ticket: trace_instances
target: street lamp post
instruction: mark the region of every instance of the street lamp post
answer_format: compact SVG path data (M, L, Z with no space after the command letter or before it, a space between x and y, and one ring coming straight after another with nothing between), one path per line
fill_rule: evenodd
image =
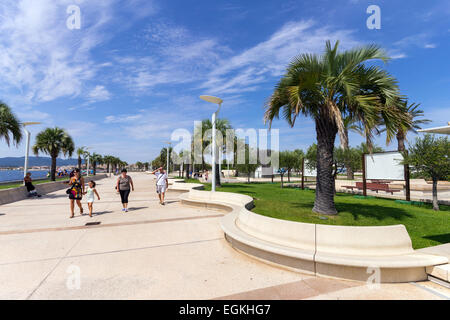
M168 147L166 147L167 152L166 150L167 166L166 164L167 168L167 174L168 176L170 171L169 164L169 151L171 143L170 141L166 141L164 142L168 144Z
M40 124L40 122L24 122L23 124L24 130L26 134L26 150L25 154L24 173L24 178L26 175L28 170L29 156L29 152L30 138L31 134L30 133L26 128L26 126Z
M90 161L90 153L87 151L86 150L85 154L87 157L87 164L86 173L86 177L89 177L89 173ZM91 149L90 148L90 147L86 147L85 150Z
M216 186L216 137L215 139L216 131L216 118L218 114L222 104L223 100L217 97L211 96L204 95L200 96L200 98L205 101L216 104L218 104L218 107L217 111L212 114L212 165L213 169L212 176L212 192L215 192Z

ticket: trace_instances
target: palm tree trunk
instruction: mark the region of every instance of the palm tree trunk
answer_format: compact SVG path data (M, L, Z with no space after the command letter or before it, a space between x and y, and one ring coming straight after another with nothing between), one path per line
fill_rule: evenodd
M93 175L96 175L96 170L97 164L94 160L93 167Z
M349 146L348 129L345 129L343 135L340 136L340 146L342 150L347 151L349 150ZM351 167L350 160L351 159L345 159L344 164L346 169L347 175L347 179L350 180L354 180L354 173Z
M405 135L403 131L399 130L396 135L398 143L398 151L402 151L401 152L406 150L405 145Z
M186 179L189 179L189 170L190 166L187 162L185 166L186 166Z
M292 169L288 169L288 183L290 183L290 170Z
M52 159L51 162L51 181L55 181L56 179L55 180L56 174L56 162L57 156L52 155L51 158Z
M78 156L78 169L81 170L81 163L82 161L81 156Z
M337 132L336 124L327 117L322 115L315 120L316 124L317 144L317 170L315 202L314 203L313 211L320 214L333 215L338 214L334 203L335 183L333 175L333 157L334 145Z
M438 211L439 211L439 207L437 193L437 187L438 179L433 177L432 180L432 186L433 210Z
M221 177L219 169L219 165L217 164L215 164L216 180L216 187L220 187L221 185Z

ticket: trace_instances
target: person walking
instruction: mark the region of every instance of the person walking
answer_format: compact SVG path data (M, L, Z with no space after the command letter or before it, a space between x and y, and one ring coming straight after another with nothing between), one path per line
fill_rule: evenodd
M121 175L117 178L116 188L120 195L123 208L122 211L124 212L128 212L128 199L130 192L130 191L134 191L134 187L132 178L131 177L127 175L127 171L128 170L124 169L121 171Z
M74 207L76 201L77 205L80 209L80 215L83 215L83 208L81 203L82 197L82 196L85 192L84 178L81 176L80 171L77 167L74 171L74 176L69 180L68 184L71 184L71 186L67 191L68 195L69 193L70 205L71 214L70 218L74 218Z
M96 189L95 190L96 183L92 180L90 181L89 181L87 190L86 191L86 195L88 205L89 213L89 217L92 217L93 209L93 205L95 196L97 196L98 200L100 200L100 197Z
M160 203L161 205L165 205L165 193L167 189L168 183L168 176L163 167L160 167L151 173L156 175L156 191L159 197Z

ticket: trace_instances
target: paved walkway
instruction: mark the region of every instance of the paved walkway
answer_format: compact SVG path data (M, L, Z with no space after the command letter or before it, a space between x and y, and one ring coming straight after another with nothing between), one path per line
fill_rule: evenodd
M137 190L130 195L130 212L121 213L120 197L114 191L114 178L99 180L97 188L102 199L94 204L96 214L92 219L87 215L81 216L77 213L75 219L69 219L69 202L63 189L38 199L29 199L0 206L0 299L219 299L223 298L242 299L442 299L450 297L450 291L431 283L383 285L379 288L369 288L365 283L321 278L289 271L260 262L232 249L224 239L218 223L223 212L181 206L176 195L169 193L167 206L159 205L154 188L154 182L150 176L143 174L131 174ZM91 222L99 222L97 225L85 226Z

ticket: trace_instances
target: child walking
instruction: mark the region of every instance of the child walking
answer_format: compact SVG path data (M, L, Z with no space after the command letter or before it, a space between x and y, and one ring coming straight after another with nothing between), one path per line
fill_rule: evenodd
M87 195L87 200L89 211L89 216L92 217L93 210L94 196L95 194L97 197L99 201L100 199L99 194L95 188L96 184L95 182L91 180L88 184L88 187L85 194Z

